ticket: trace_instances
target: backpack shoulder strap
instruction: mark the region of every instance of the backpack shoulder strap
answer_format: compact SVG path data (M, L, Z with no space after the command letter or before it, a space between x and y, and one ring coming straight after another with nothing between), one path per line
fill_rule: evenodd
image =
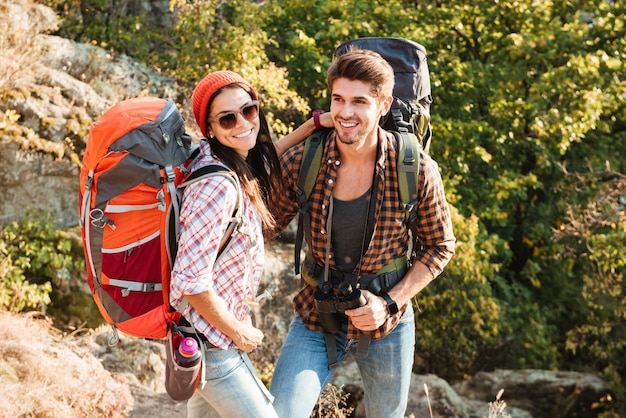
M177 199L182 199L182 195L185 187L202 179L219 175L223 176L233 182L237 191L237 203L219 247L218 256L218 260L230 242L234 232L238 229L242 222L241 215L243 211L243 200L241 188L238 178L230 172L228 168L222 165L216 164L209 164L191 172L177 187ZM178 248L180 213L176 210L172 210L168 218L166 231L167 235L166 240L168 248L167 249L170 265L172 267Z
M400 198L405 208L410 210L418 202L418 181L420 158L420 152L421 146L417 137L413 134L401 130L398 132L393 132L398 142L398 156L397 167L399 182L399 190Z
M302 160L298 177L298 191L303 193L306 199L310 196L318 175L325 141L331 129L318 129L310 136L305 141L305 145L303 153Z
M304 235L306 232L306 239L310 244L311 240L310 213L308 209L308 199L311 194L319 172L325 141L331 130L332 129L319 129L306 139L302 157L302 161L298 175L297 190L298 205L300 209L295 244L295 273L300 274L300 256Z
M222 176L230 180L236 188L237 194L237 202L225 233L220 243L218 254L216 260L218 260L231 241L233 234L239 227L242 223L243 201L242 192L239 180L236 175L232 174L231 170L224 166L219 164L211 164L201 167L191 172L188 176L178 187L183 190L188 185L209 177Z
M300 254L302 247L302 243L305 233L307 241L311 242L311 231L308 201L318 175L325 141L330 131L329 129L322 129L316 131L306 140L302 158L302 162L298 177L298 203L300 210L295 245L295 268L296 274L300 274ZM392 131L398 141L398 156L397 167L399 183L399 196L405 211L405 222L411 234L413 243L416 237L416 227L417 221L416 208L418 201L419 170L421 145L416 135L410 133L405 129L400 128L396 131Z
M405 211L405 222L410 232L412 246L409 252L411 256L415 246L417 234L417 217L416 208L418 203L419 195L418 189L419 183L419 176L420 154L421 146L417 136L402 129L398 131L392 131L398 142L398 157L397 166L399 186L399 193L400 199Z

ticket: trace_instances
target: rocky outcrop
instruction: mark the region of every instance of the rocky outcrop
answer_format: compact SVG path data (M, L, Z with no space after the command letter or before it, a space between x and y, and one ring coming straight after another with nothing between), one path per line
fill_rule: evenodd
M51 213L55 222L59 225L66 226L76 225L78 221L78 167L67 160L57 159L51 153L23 150L20 144L14 141L0 140L0 191L3 197L0 201L0 223L5 223L23 217L26 207L35 210L44 210Z
M492 372L480 372L464 381L453 385L433 374L421 375L413 374L406 415L413 418L430 417L439 418L478 418L495 417L490 412L490 404L494 404L500 391L502 391L500 402L509 418L553 418L557 417L584 418L598 417L599 411L595 409L599 400L610 392L609 384L597 375L584 373L540 370L497 370ZM351 399L356 398L356 406L353 418L365 418L359 374L355 363L348 358L337 371L332 383L350 394ZM496 417L505 418L502 414Z
M606 381L598 375L587 373L526 369L528 370L497 370L493 372L479 372L470 379L454 386L455 390L461 395L485 402L491 401L499 390L503 389L509 405L528 412L529 416L536 418L569 417L595 417L598 413L595 407L600 399L610 392L610 388Z
M1 112L11 111L19 116L20 128L10 127L6 117L4 123L0 125L0 190L5 197L0 204L0 225L22 216L25 208L49 211L58 225L64 227L76 225L78 221L79 159L77 152L85 147L90 125L115 102L132 97L151 95L161 97L169 97L184 102L176 82L123 56L115 56L97 47L79 44L54 36L40 35L41 44L45 46L44 51L29 77L35 85L24 84L21 89L8 94L0 107Z
M85 146L91 124L110 107L117 102L128 98L148 95L172 98L181 108L181 113L187 116L187 98L190 94L174 80L123 55L115 54L95 46L75 43L69 40L45 34L57 28L57 18L50 9L42 5L30 5L27 1L9 5L6 13L11 16L12 31L37 32L34 42L17 45L15 54L20 54L18 66L5 84L0 103L0 191L4 197L0 206L0 224L22 217L25 208L49 211L58 225L64 227L76 225L78 220L78 170L80 162L80 152ZM195 126L187 126L188 132L198 138Z

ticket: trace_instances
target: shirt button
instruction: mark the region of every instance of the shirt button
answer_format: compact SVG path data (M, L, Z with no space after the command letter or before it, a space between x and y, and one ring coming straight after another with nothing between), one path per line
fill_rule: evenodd
M325 229L321 229L320 232L323 236L325 233Z
M333 184L333 179L328 179L327 183L329 184Z

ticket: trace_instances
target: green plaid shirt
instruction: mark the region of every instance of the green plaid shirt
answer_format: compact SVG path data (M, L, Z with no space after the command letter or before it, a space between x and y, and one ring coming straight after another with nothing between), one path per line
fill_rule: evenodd
M373 237L362 259L361 275L374 274L395 259L407 254L409 243L408 230L404 223L405 212L399 197L397 167L397 142L394 135L379 128L378 156L375 179L378 183L374 218L376 224ZM444 190L437 163L423 151L420 156L419 177L419 205L417 209L418 238L421 245L415 259L426 265L435 277L439 275L454 253L455 238L453 233L449 207L444 195ZM316 183L308 200L311 224L312 242L308 244L314 260L320 266L324 265L326 238L326 224L330 199L336 179L339 156L335 140L335 132L331 131L326 141ZM297 181L304 147L302 143L289 149L281 158L282 171L290 192L281 196L278 223L282 231L298 212L297 199ZM314 288L306 283L294 299L294 307L308 329L323 331L313 297ZM383 337L393 330L406 309L406 305L371 335L374 339ZM360 332L349 323L347 338L357 339ZM335 269L334 256L331 248L329 267Z

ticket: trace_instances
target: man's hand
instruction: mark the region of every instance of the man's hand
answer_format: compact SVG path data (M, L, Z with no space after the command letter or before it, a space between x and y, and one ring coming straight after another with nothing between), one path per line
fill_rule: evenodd
M346 310L345 313L351 320L354 326L361 331L374 331L384 324L385 321L388 317L388 313L386 303L382 297L377 296L366 290L361 290L362 295L365 297L367 303L363 306L350 310Z

